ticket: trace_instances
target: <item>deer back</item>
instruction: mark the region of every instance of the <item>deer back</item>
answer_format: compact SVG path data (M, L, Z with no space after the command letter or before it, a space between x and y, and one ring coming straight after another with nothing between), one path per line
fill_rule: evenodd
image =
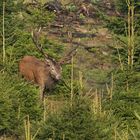
M47 67L47 66L44 62L40 60L35 57L31 56L26 56L20 61L19 66L20 73L26 78L24 79L27 79L29 81L31 81L37 84L42 86L43 84L44 86L44 83L49 75L49 67Z

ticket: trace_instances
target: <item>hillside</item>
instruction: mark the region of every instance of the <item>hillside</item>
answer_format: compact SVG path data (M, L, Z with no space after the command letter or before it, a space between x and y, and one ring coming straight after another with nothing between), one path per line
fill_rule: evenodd
M8 0L0 2L0 8L1 12L0 17L0 34L0 99L0 139L5 140L138 140L140 137L139 130L140 132L140 107L139 103L140 99L140 79L139 68L140 61L139 57L140 31L140 22L139 9L140 5L138 0L81 0L16 0L12 1Z

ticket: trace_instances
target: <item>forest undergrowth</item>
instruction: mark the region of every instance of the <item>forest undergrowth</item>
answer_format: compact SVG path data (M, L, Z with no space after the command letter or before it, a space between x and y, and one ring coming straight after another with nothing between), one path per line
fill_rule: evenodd
M80 1L82 2L69 0L68 2L60 1L60 3L41 1L33 3L29 1L18 0L0 1L0 52L0 139L5 140L139 140L140 136L140 77L139 68L140 28L140 19L139 12L140 4L138 0L102 0ZM40 102L39 95L39 87L27 81L20 75L18 65L23 56L30 55L43 59L43 55L35 48L31 35L32 30L38 30L42 29L40 40L45 52L57 60L61 58L71 47L76 46L78 49L77 54L73 56L71 62L63 67L62 81L60 81L52 91L46 93L44 102ZM47 5L51 6L48 9ZM84 5L85 9L82 9Z

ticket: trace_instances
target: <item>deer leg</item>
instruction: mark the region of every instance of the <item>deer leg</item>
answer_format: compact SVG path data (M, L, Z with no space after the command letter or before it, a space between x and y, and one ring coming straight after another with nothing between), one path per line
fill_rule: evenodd
M44 86L40 86L40 100L43 101L44 99L44 91L45 87Z

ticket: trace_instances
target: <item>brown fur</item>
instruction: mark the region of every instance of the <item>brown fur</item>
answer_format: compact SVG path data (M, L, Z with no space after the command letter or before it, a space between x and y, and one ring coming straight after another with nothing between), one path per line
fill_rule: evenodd
M43 100L44 96L44 91L45 87L47 89L51 89L53 86L56 80L57 79L54 79L51 75L50 71L50 67L47 63L46 61L42 61L33 56L26 56L20 61L19 65L19 69L20 73L24 76L26 80L31 81L36 84L39 85L40 89L40 95Z

